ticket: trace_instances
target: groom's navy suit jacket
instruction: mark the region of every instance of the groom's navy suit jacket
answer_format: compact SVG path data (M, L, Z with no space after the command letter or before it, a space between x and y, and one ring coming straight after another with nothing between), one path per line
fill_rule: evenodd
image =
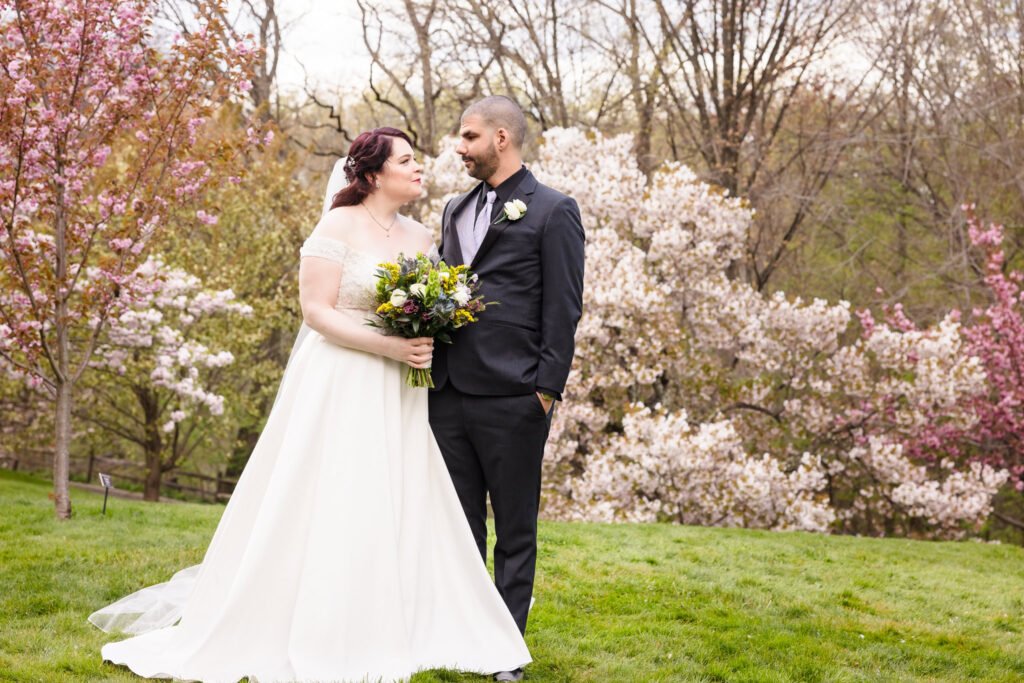
M585 240L578 206L573 199L538 182L525 167L515 176L520 180L508 196L501 197L503 186L499 186L490 226L469 268L480 278L480 290L485 302L499 301L479 314L479 320L455 332L452 344L435 343L432 374L437 390L449 382L462 393L485 396L520 395L542 390L560 397L565 386L574 352L574 334L581 315ZM461 264L463 259L455 218L462 209L477 212L477 199L485 189L483 182L474 189L449 201L443 213L441 255L448 264ZM519 220L493 222L502 216L503 203L518 198L527 204L527 211Z

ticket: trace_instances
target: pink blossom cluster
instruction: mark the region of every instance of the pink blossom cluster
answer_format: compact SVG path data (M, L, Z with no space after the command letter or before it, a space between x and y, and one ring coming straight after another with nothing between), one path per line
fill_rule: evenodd
M214 139L206 130L216 108L242 93L238 83L249 79L253 54L217 17L216 0L199 9L204 29L177 40L161 54L153 46L150 33L155 5L147 0L74 0L58 3L47 0L0 0L0 181L0 290L1 353L7 362L52 388L79 374L63 367L82 368L96 339L87 337L76 358L69 358L63 330L88 325L97 333L116 308L118 294L173 208L167 198L189 202L249 145L245 140ZM211 225L217 218L199 210L196 219ZM85 271L94 269L100 272L85 279Z
M1016 490L1024 490L1024 404L1024 295L1021 289L1024 273L1008 267L1002 247L1004 238L1003 227L997 223L985 227L971 204L963 207L968 219L968 234L972 244L980 250L984 258L984 283L989 299L988 305L971 310L971 323L962 327L967 353L976 358L986 380L985 386L973 395L964 407L976 417L969 423L935 419L905 443L907 450L918 458L933 462L951 457L997 468L1007 468ZM952 314L959 318L959 311Z
M54 503L58 519L71 517L68 475L76 386L85 376L107 321L123 312L122 294L171 213L186 212L201 188L230 173L250 146L237 127L207 125L220 110L241 94L252 70L253 54L224 22L225 0L205 0L194 4L200 28L158 50L151 32L158 3L147 0L0 0L0 325L0 359L46 391L55 404L53 427Z
M647 179L634 160L632 138L570 129L545 130L533 171L539 179L572 195L579 204L587 231L585 309L577 331L577 350L565 398L555 414L545 461L545 512L556 518L691 523L873 534L896 533L956 538L982 523L1006 474L999 467L923 462L906 445L938 423L966 429L978 421L971 399L986 391L986 376L979 357L969 349L955 312L930 330L918 330L896 311L882 324L860 315L867 334L850 340L854 317L847 302L806 301L777 292L768 296L728 276L729 263L742 257L754 210L745 202L701 181L685 165L665 164ZM449 140L436 159L426 159L424 172L434 193L425 206L426 223L438 225L445 201L472 185Z

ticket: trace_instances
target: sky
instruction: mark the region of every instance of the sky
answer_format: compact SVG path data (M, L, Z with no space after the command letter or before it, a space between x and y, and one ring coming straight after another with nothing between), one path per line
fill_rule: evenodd
M317 86L318 91L324 92L362 88L366 83L369 61L362 39L358 8L354 0L290 0L278 5L283 27L287 27L283 38L284 48L278 67L278 84L284 90L301 90L306 72L311 84Z
M362 92L368 81L370 60L363 42L359 8L354 0L289 0L276 3L285 32L283 38L284 46L277 72L279 88L285 93L301 93L307 74L311 86L324 95L350 95ZM851 44L841 42L834 49L832 70L843 70L855 75L867 70L869 65L864 56ZM368 0L377 5L387 4L387 0Z

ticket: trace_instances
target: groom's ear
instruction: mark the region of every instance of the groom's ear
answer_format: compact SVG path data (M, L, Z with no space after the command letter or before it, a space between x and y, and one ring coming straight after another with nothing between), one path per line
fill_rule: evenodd
M504 151L512 146L512 141L509 132L504 128L498 127L495 132L495 143L499 151Z

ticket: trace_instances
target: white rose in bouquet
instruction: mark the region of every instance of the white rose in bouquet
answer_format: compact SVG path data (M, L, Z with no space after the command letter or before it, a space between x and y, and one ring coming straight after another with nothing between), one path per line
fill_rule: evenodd
M392 293L390 300L390 303L397 308L402 307L408 299L408 293L401 289L395 289Z

